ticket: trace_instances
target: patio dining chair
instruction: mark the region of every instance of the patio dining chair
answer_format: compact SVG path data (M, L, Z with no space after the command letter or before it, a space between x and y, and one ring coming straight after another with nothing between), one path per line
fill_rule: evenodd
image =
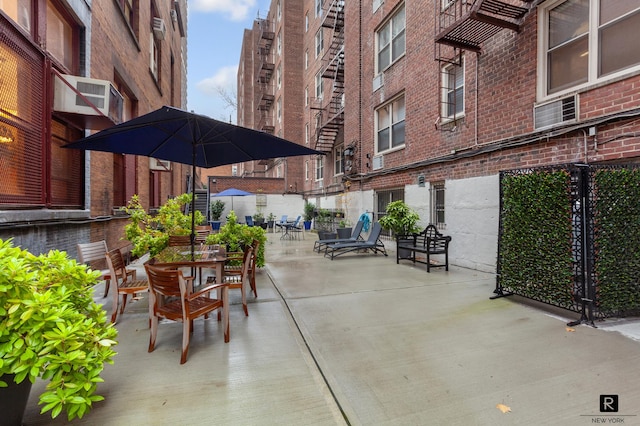
M99 270L101 274L100 279L105 281L105 289L103 297L107 297L110 288L111 276L109 269L105 262L105 256L108 251L107 245L105 240L88 243L77 243L77 250L80 263L86 264L91 267L98 266L95 270ZM135 270L126 269L127 273L135 280Z
M288 215L282 215L281 220L279 221L274 223L275 226L279 228L280 228L281 231L284 231L284 225L288 224L287 223Z
M189 235L170 235L169 238L168 245L171 246L190 246L191 244L191 236Z
M148 278L150 293L150 338L148 352L152 352L155 348L159 319L162 318L183 323L182 340L182 350L180 364L184 364L187 360L190 338L193 331L194 320L200 317L208 318L209 313L217 310L221 313L225 344L229 342L230 333L229 328L228 287L226 283L208 285L194 293L185 279L181 271L176 269L168 269L144 265ZM218 294L215 298L211 296L214 291Z
M124 259L119 249L115 249L108 252L105 257L108 265L114 286L114 294L112 310L111 322L115 323L117 318L120 295L122 295L122 304L120 308L120 313L123 313L126 306L128 295L136 296L134 295L148 291L148 285L146 280L137 280L134 273L133 275L127 274Z
M223 279L225 284L228 284L230 289L241 289L241 297L243 309L245 316L248 316L248 311L246 299L246 287L251 285L251 278L250 271L254 256L254 249L252 245L248 245L244 250L241 270L239 272L229 272L225 271Z

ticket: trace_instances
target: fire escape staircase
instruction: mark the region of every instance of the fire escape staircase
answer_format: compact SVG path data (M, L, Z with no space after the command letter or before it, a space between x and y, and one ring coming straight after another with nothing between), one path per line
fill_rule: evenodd
M484 42L505 29L520 33L523 22L529 11L533 9L540 0L439 0L434 2L436 7L435 20L435 53L442 75L440 79L440 93L451 93L455 91L452 75L451 65L460 67L463 51L468 51L480 53ZM449 98L441 100L440 110L442 123L450 121L456 122L457 117L448 115L452 111L457 111L455 104L456 95Z
M322 27L332 31L332 40L322 59L322 78L331 81L331 95L327 104L321 105L316 115L316 138L315 149L322 152L332 152L337 138L344 126L344 10L345 0L332 0L324 16Z
M259 118L258 129L269 133L273 133L275 129L271 121L270 109L274 102L275 98L273 91L271 80L275 69L271 53L271 48L273 44L275 36L269 21L265 19L260 22L261 27L260 36L258 47L258 61L259 65L257 82L258 86L258 102Z
M436 16L438 20L435 41L439 44L444 44L459 49L480 52L482 43L504 29L519 32L524 19L536 0L449 0ZM441 2L435 2L437 7Z

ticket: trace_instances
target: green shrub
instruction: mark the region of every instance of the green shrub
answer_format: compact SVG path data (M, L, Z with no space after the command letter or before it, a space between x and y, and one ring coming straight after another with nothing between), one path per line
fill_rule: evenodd
M245 246L251 244L255 239L261 243L256 257L256 266L261 267L265 266L265 246L267 239L266 232L263 228L256 226L251 227L245 224L238 224L235 212L231 211L227 217L227 222L220 229L219 233L210 234L206 240L206 244L216 244L225 245L230 252L239 251L243 251Z

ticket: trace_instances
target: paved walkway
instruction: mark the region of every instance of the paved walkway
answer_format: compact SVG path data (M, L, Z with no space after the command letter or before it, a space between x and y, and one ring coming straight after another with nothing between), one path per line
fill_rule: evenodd
M119 342L115 364L105 367L100 393L107 398L76 424L107 425L512 425L586 425L619 420L627 424L640 424L640 323L632 320L599 322L598 328L582 325L569 329L565 323L574 318L564 311L551 312L514 297L490 300L496 279L490 274L454 267L448 272L437 268L427 275L424 265L396 264L393 250L387 256L354 253L331 261L312 251L314 235L308 233L305 240L279 240L280 234L270 234L267 249L267 266L258 273L258 298L249 297L249 317L244 317L237 293L233 295L231 310L231 341L225 345L220 324L214 319L196 321L187 363L180 366L181 325L172 323L161 324L155 352L148 353L147 298L132 302L118 322ZM38 412L37 392L44 384L35 384L25 419L25 425L67 424L63 414L54 421ZM618 413L600 413L600 395L619 395ZM497 404L509 407L511 412L502 413ZM101 299L109 310L111 300Z

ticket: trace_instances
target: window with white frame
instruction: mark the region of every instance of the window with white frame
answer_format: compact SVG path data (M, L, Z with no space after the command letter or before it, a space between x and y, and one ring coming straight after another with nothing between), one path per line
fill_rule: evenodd
M316 99L321 100L323 99L323 80L321 72L318 72L315 77L315 95Z
M310 125L311 124L307 123L305 125L305 143L308 144L309 144L310 140Z
M160 57L159 52L159 47L152 31L150 34L150 70L154 78L157 80L159 79L159 61Z
M308 69L309 65L309 52L307 48L304 53L304 66L305 70Z
M443 66L441 74L442 78L442 109L441 113L444 118L453 120L464 115L464 60L461 58L460 64L447 64Z
M322 0L315 0L315 17L321 17L322 15Z
M277 35L277 54L281 54L282 50L282 33L280 30Z
M309 89L307 85L304 90L304 105L307 106L309 105Z
M282 81L282 64L281 62L278 66L276 74L277 88L278 89L282 88L281 87Z
M322 180L324 176L324 156L319 156L316 158L316 162L315 179L317 181Z
M334 149L334 175L337 175L344 174L344 147L345 146L341 145Z
M278 122L281 122L282 114L282 98L280 97L278 97L276 105L276 110L277 118Z
M305 33L308 32L309 28L309 16L308 12L306 13L305 14L305 24L304 22L305 28Z
M436 225L437 229L443 229L446 227L445 220L445 187L444 182L435 182L431 184L431 217L430 222Z
M282 7L281 0L278 0L277 3L277 19L279 22L282 16Z
M393 15L376 33L376 50L377 54L376 67L376 72L380 73L390 66L402 56L405 52L405 7L403 4Z
M317 32L315 38L315 56L316 58L322 54L323 52L323 31L322 26Z
M578 88L598 83L640 70L640 43L629 41L638 39L638 29L640 25L640 2L633 0L558 0L545 3L539 9L539 65L541 78L538 85L540 98L565 92L573 91Z
M375 113L376 137L376 152L379 153L403 146L405 142L405 96L403 94L390 102L376 109Z
M307 182L310 178L309 163L308 159L306 162L305 160L305 179Z

